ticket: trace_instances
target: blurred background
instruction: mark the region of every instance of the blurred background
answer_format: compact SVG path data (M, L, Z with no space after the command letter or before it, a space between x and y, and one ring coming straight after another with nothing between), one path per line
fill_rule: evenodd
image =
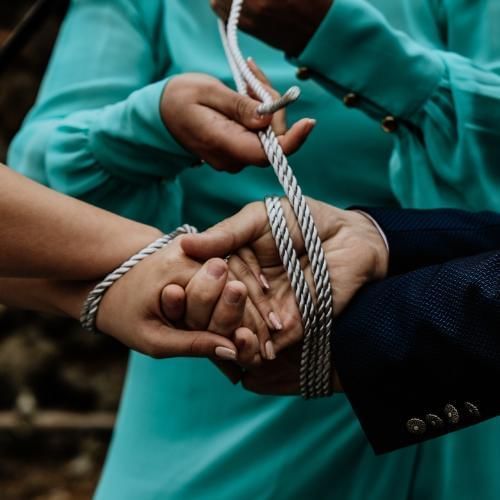
M8 309L0 305L0 500L81 500L90 498L97 482L108 445L119 399L127 360L127 351L114 341L83 332L76 323L63 319ZM33 103L67 5L65 1L50 0L43 3L43 22L29 26L29 39L20 50L8 51L0 66L0 162L5 163L9 143ZM0 0L0 47L9 46L15 26L19 24L36 4L35 0Z

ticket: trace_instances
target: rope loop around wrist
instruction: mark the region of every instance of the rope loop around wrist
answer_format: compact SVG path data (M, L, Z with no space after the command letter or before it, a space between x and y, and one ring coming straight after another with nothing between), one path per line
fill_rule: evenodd
M133 256L108 275L98 284L94 288L89 294L83 305L80 317L80 321L81 325L84 329L93 333L98 333L96 326L97 316L101 302L106 292L121 278L138 264L148 257L152 255L165 247L175 239L178 235L196 233L197 229L189 225L183 225L172 232L163 236L152 243Z

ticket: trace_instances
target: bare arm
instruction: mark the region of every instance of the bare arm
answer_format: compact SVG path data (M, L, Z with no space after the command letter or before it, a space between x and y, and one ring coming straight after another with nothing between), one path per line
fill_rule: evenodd
M0 278L0 303L8 306L67 316L78 320L83 302L93 286L92 282L78 281L74 282L56 281L41 279L19 278Z
M0 276L9 277L31 277L72 280L91 280L101 278L129 257L159 237L161 232L153 228L131 221L50 190L17 174L4 166L0 165Z

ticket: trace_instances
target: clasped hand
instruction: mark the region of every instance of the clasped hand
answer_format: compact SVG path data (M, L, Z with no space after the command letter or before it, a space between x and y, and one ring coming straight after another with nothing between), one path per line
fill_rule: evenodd
M145 260L116 283L104 298L97 320L98 328L115 337L133 349L156 358L179 356L198 356L211 358L233 382L241 381L246 388L258 393L288 395L299 393L299 369L303 328L295 297L272 236L264 203L249 204L242 211L202 234L181 236L161 251ZM380 233L370 220L358 212L341 210L309 198L309 203L325 252L335 296L335 315L339 315L358 290L367 282L383 278L387 272L388 254ZM282 201L295 248L303 262L306 278L311 285L312 277L301 236L288 202ZM335 391L341 389L336 373L331 373ZM227 262L221 257L231 255Z

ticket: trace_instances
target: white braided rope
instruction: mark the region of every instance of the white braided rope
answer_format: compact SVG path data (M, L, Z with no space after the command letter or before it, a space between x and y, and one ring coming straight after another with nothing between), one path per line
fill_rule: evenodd
M291 204L303 237L306 250L310 261L316 293L316 303L315 314L310 314L307 294L302 290L294 289L303 319L305 333L301 364L301 391L305 398L325 396L331 393L331 376L330 337L333 324L333 295L326 260L318 233L307 202L271 126L264 132L260 132L259 137L268 158ZM299 96L295 88L290 89L284 97L274 102L270 94L252 72L243 57L238 42L238 24L244 0L233 0L227 25L220 24L221 37L239 93L246 94L248 85L262 102L260 113L273 112L287 105ZM292 286L300 286L305 279L299 264L298 269L289 251L293 246L288 232L283 230L284 225L276 217L280 212L275 201L266 202L270 222L284 266L291 278ZM306 332L306 326L312 329ZM282 210L280 216L284 219Z
M166 246L178 236L182 234L195 233L197 232L196 228L188 225L183 225L171 233L163 236L136 254L111 273L90 292L84 304L81 312L80 321L83 328L91 332L96 332L96 320L100 304L104 295L111 287L115 283L138 264L146 258L160 250Z
M317 320L314 302L297 254L293 246L293 244L279 198L275 197L266 197L265 201L272 234L276 242L279 254L290 281L291 287L295 294L300 313L301 313L305 339L303 349L309 351L311 345L314 340L313 330ZM301 380L308 380L310 367L306 364L310 358L311 353L307 352L301 359L300 374Z

